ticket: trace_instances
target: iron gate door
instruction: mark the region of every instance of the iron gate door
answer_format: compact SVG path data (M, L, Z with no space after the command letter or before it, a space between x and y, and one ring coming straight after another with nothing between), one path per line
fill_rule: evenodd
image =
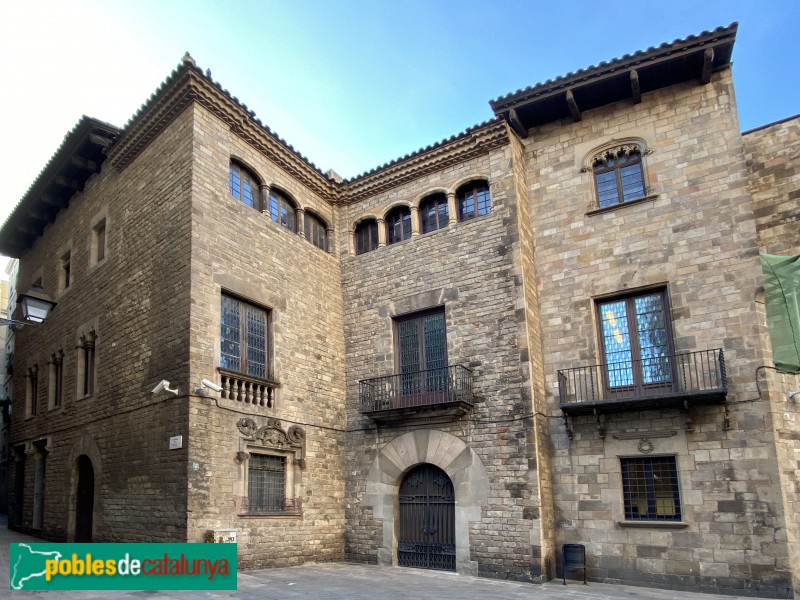
M423 464L409 471L400 486L399 501L398 564L402 566L444 570L455 570L455 509L454 488L450 479L444 471L434 465Z

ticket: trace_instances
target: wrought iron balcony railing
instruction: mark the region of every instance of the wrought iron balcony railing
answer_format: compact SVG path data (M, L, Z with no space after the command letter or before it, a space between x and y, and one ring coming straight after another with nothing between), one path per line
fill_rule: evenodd
M440 407L448 405L473 406L472 371L463 365L451 365L445 367L368 379L359 381L361 412L371 416L386 411L412 411L416 409Z
M561 409L567 414L574 415L696 404L724 404L727 391L726 370L723 349L715 349L660 356L629 361L558 370L559 401Z

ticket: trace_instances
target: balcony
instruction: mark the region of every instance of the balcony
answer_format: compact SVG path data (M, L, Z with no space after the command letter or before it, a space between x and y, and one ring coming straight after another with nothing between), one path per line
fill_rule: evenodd
M618 363L601 364L558 371L559 400L561 410L568 416L609 413L649 409L683 407L725 403L727 391L726 373L723 349L708 350L669 355Z
M275 390L279 384L273 381L218 368L221 380L222 390L220 394L221 399L225 399L244 404L268 408L273 408Z
M360 412L378 422L389 422L425 418L456 419L473 409L472 370L462 365L449 365L451 366L369 379L359 381L360 387Z

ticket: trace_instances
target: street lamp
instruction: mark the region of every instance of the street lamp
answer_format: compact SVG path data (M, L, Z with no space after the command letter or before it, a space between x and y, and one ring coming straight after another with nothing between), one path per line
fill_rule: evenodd
M25 325L36 324L40 324L46 319L50 312L56 305L44 292L40 285L34 285L30 291L24 294L20 294L17 301L21 306L24 321L20 321L11 319L0 318L0 325L13 325L19 327Z

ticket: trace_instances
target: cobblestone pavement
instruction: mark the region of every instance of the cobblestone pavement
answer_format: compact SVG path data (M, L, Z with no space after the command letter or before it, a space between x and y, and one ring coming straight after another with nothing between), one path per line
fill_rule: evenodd
M297 567L240 572L237 591L178 591L168 592L146 591L99 591L9 592L9 543L43 541L6 529L4 517L0 516L0 598L20 598L56 600L101 599L105 600L128 599L146 600L153 599L194 600L198 599L279 600L307 599L332 600L436 599L493 600L500 597L506 600L597 600L602 599L635 600L736 600L740 596L720 596L668 590L593 583L586 586L577 581L569 581L566 587L558 580L542 585L502 581L424 570L341 563L315 563Z

